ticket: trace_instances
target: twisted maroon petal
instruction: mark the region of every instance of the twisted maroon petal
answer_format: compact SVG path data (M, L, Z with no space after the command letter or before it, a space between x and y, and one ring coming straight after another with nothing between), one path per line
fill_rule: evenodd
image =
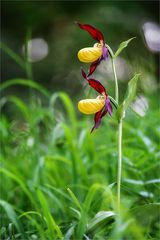
M102 118L107 114L108 110L105 108L101 110L95 114L94 119L95 124L94 125L92 129L91 128L91 132L92 134L93 130L98 128L101 123Z
M98 93L103 94L104 92L107 97L107 95L106 90L104 86L97 80L93 79L89 79L85 72L82 70L80 71L82 71L82 75L84 79L86 79L91 87L95 89Z
M81 72L84 79L88 80L87 76L83 69L81 69Z
M106 93L106 89L104 87L98 80L92 79L88 79L89 85L93 88L99 93L101 94L105 93L106 96L107 94Z
M104 38L102 33L97 29L92 26L87 24L83 24L76 22L76 25L77 23L79 27L84 30L88 32L93 38L94 39L100 42L100 41L104 41Z
M94 125L92 129L91 128L91 132L92 134L93 130L98 128L101 122L101 118L102 112L104 110L101 110L95 114L94 119L95 124Z
M101 123L102 118L108 113L111 115L112 115L112 107L110 101L108 97L106 97L105 106L104 108L95 114L94 119L95 124L94 125L92 129L91 128L91 132L92 134L93 130L98 128Z
M100 58L94 62L90 65L89 74L88 72L88 77L93 74L93 73L96 69L99 64L100 64L101 60L101 58Z

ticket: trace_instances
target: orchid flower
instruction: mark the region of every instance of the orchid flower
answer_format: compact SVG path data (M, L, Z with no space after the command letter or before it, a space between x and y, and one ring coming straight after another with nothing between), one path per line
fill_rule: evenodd
M106 60L108 56L108 49L107 49L104 41L104 37L102 33L97 29L90 25L86 24L81 24L77 22L76 22L80 28L88 32L93 38L94 39L98 41L100 43L95 43L93 47L90 47L84 48L80 50L79 51L77 55L79 60L82 62L91 63L89 72L87 76L90 77L88 76L92 75L95 70L102 60Z
M82 75L85 80L87 80L87 81L91 87L95 89L100 95L95 99L87 99L79 101L78 106L79 111L85 114L95 114L94 119L94 125L90 132L94 131L93 130L98 128L101 122L102 117L104 117L107 113L108 111L109 115L112 115L112 107L106 91L105 87L97 80L89 78L88 77L84 71L82 69Z

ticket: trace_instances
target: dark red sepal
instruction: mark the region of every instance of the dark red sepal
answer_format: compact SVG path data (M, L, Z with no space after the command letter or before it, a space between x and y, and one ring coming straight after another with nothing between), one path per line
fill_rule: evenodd
M106 97L105 106L105 107L95 114L94 119L95 124L94 125L92 129L91 128L91 132L92 134L93 130L98 128L101 123L101 119L108 113L110 114L108 115L112 115L112 107L110 101L108 97Z
M87 77L86 73L82 70L84 69L81 69L82 77L87 80L88 80Z
M92 129L91 128L91 132L92 134L93 130L98 128L101 123L101 119L107 114L108 110L106 107L104 108L95 114L94 119L95 124L94 125Z
M101 94L105 93L105 96L106 94L107 96L106 91L103 85L98 81L94 79L88 79L89 85L97 91L97 92Z
M83 72L83 68L81 71L83 78L87 80L90 86L95 89L98 93L103 94L104 92L107 97L107 95L106 90L104 86L97 80L88 78L88 77L84 71Z
M94 62L90 65L89 74L88 72L88 77L93 74L93 73L96 69L99 64L100 64L101 60L101 58L100 58Z
M101 120L107 113L108 112L106 108L103 108L103 109L96 113L94 117L94 121L95 123L92 129L91 128L91 132L92 134L93 130L98 128L101 123Z
M100 41L104 41L104 39L103 35L99 30L88 24L82 24L77 22L75 23L79 25L78 26L82 29L86 31L88 31L89 34L96 40L100 42Z
M101 110L95 114L94 119L94 123L95 123L92 129L91 128L91 132L92 134L93 130L98 128L101 122L101 117L103 109Z

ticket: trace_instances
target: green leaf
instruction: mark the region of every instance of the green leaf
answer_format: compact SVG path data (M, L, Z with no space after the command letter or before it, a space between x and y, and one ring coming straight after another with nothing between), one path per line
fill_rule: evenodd
M12 206L13 205L11 205L7 202L3 200L0 200L0 205L2 206L6 213L9 219L10 219L17 229L20 234L21 232L24 238L24 231L20 221L18 219L17 215Z
M64 240L68 240L73 239L71 238L74 233L75 225L76 224L72 224L71 226L67 231L64 237Z
M95 194L96 194L98 190L102 188L100 184L95 183L95 184L92 185L89 190L84 202L83 207L85 210L85 212L88 212L90 208L92 202L95 196Z
M46 221L48 228L49 236L52 240L54 238L55 234L54 229L57 233L58 239L62 239L63 235L59 227L56 223L53 217L50 212L49 206L43 193L38 189L37 191L37 195L41 206L43 215Z
M87 231L92 231L96 229L98 227L103 223L105 222L106 225L108 221L109 222L116 214L112 211L101 211L97 213L93 219L91 219L90 223L88 225Z
M22 212L24 213L20 214L18 218L21 219L19 218L25 217L32 214L35 215L39 216L40 218L44 218L43 217L39 212L33 211L25 211L27 212Z
M69 119L72 124L73 129L72 136L73 138L73 133L76 134L75 132L76 130L77 125L77 121L75 111L75 109L71 99L65 92L57 92L59 93L55 93L51 96L50 101L50 107L53 108L53 106L54 106L57 99L59 98L62 102L67 112Z
M123 102L123 108L125 112L126 110L129 106L132 101L134 100L136 93L137 86L137 82L139 78L140 74L137 74L129 81L128 86L128 91L127 96Z
M11 102L14 103L23 114L27 121L28 120L30 119L30 115L29 110L27 106L22 100L15 96L9 96L1 99L2 101L0 103L0 108L2 108L7 102Z
M88 217L87 214L83 208L81 211L81 215L80 220L77 227L76 232L76 238L74 239L83 239L83 235L85 234L87 227L87 221Z
M125 112L131 103L134 99L136 94L137 84L137 82L139 78L140 74L137 74L129 81L128 86L127 93L126 97L122 103L122 105L121 103L117 110L117 114L118 120L122 118L123 118L123 117L125 113Z
M79 219L77 220L81 219L81 212L78 210L72 207L70 207L70 208L74 214L75 218Z
M61 196L66 200L70 200L69 196L65 193L64 194L63 190L57 188L51 185L47 184L46 183L46 187L47 187L51 189L55 192L59 194Z
M137 185L145 185L152 184L156 184L160 183L160 179L153 179L146 181L132 179L124 178L123 181L130 184Z
M81 215L80 220L77 227L76 237L78 237L75 239L82 239L82 238L86 231L88 227L87 227L89 211L92 211L92 206L91 204L96 202L97 197L100 190L104 193L104 190L106 191L110 186L104 189L104 187L101 184L95 183L89 189L87 194L85 198L85 200L82 206ZM103 201L102 200L101 197L98 201L99 202Z
M31 223L32 221L32 223L39 233L41 237L41 239L45 239L45 230L43 229L41 224L43 219L43 215L42 215L38 212L36 211L26 211L28 212L23 212L20 216L19 214L18 220L19 218L22 222L21 218L24 217ZM38 216L40 220L41 221L37 221L35 217L36 216ZM38 210L39 211L39 207Z
M137 37L132 37L134 38L130 38L129 40L123 42L119 45L118 49L114 55L113 57L116 58L121 52L124 48L126 48L131 41Z
M0 43L0 48L4 50L6 54L8 54L19 66L25 70L26 70L26 68L25 61L17 54L10 48L5 44L4 43Z
M67 190L69 193L75 205L81 210L82 210L81 205L74 193L68 188L67 189Z
M147 227L151 220L152 221L158 221L160 210L160 203L148 203L150 204L141 205L132 209L131 212L135 217L136 215L136 217L142 225L147 225Z
M19 175L15 173L13 173L4 168L0 168L0 173L2 173L6 175L8 177L14 181L19 184L24 193L27 195L30 200L35 206L37 205L33 196L29 190L28 189L24 182L24 179L21 179Z
M88 216L87 216L91 206L91 204L95 196L95 195L97 192L101 187L101 185L99 184L93 184L90 188L84 202L82 206L81 215L81 217L77 227L76 235L77 239L82 239L83 236L87 228L87 222Z

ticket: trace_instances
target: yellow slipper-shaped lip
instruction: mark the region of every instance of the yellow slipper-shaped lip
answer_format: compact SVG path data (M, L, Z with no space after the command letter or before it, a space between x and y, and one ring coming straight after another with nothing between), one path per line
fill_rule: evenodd
M79 101L78 106L79 111L85 114L93 114L99 111L103 108L105 104L105 100L103 99L87 99Z
M82 62L84 62L88 63L93 62L97 60L101 57L102 53L102 47L86 47L88 48L84 48L79 51L77 55L79 60Z

